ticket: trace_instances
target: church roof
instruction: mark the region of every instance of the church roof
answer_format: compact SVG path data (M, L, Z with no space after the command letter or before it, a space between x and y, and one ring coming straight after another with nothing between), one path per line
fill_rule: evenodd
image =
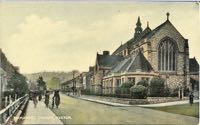
M128 49L128 47L130 44L134 44L138 42L142 39L146 37L147 35L151 33L151 28L150 30L149 26L147 26L144 31L142 31L140 35L136 37L134 37L132 38L122 45L121 45L114 51L112 55L113 55L120 52L125 49Z
M113 55L120 52L125 49L128 49L128 46L131 44L133 44L139 41L147 36L151 31L152 30L148 27L146 28L145 29L137 38L133 38L129 40L125 43L117 48L113 53Z
M166 21L165 22L161 24L150 32L146 37L148 38L152 37L155 33L159 31L162 27L168 23L170 23L170 21L168 20Z
M173 27L176 31L176 33L177 31L179 35L184 39L185 39L180 33L169 20L166 20L166 21L158 26L147 34L142 38L146 38L149 39L153 36L161 29L166 25L169 25Z
M190 58L189 61L189 72L199 72L199 65L195 58L194 56L194 58Z
M126 43L121 45L114 51L112 55L113 55L122 51L123 50L128 48L128 42L126 42Z
M115 54L122 51L123 50L125 49L123 48L129 48L127 47L131 45L129 44L133 45L137 43L146 38L149 39L153 36L161 29L166 25L168 25L168 24L172 26L179 34L182 38L184 38L173 25L169 20L166 20L166 21L155 28L156 29L151 30L147 24L147 26L144 31L142 31L140 35L135 38L134 37L129 40L124 44L120 46L112 53Z
M142 71L143 72L149 72L154 69L152 67L150 64L144 56L140 50L137 55L130 65L129 66L128 68L127 66L127 70L132 72L138 70L138 69Z
M142 52L140 50L136 55L132 55L128 57L122 61L120 62L111 69L110 73L123 72L134 72L138 71L145 72L149 72L153 70L152 66L150 64L144 56Z
M105 55L97 54L97 59L99 66L106 67L111 67L117 63L118 62L124 59L122 56L116 55Z

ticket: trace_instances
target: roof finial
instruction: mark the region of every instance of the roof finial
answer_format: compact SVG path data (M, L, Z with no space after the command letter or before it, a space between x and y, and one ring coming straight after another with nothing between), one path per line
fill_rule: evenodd
M167 17L167 20L169 20L170 13L168 12L166 13Z
M149 27L149 21L147 21L147 27Z

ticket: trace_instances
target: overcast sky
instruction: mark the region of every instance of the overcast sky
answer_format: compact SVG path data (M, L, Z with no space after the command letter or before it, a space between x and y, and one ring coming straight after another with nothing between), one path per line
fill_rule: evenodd
M194 3L171 3L143 3L135 2L115 3L111 2L107 3L97 3L93 2L89 3L85 2L80 3L60 2L34 2L21 3L11 2L0 3L0 46L10 62L15 65L19 66L22 73L29 73L43 71L69 71L75 69L82 71L87 71L90 65L94 65L97 52L102 53L103 50L108 50L112 53L121 43L124 43L128 40L133 37L135 24L139 15L144 29L146 26L147 21L149 21L150 28L153 29L162 23L166 20L166 12L170 12L170 20L172 23L185 38L189 39L190 57L196 57L200 63L200 41L198 27L199 29L199 11L198 4Z

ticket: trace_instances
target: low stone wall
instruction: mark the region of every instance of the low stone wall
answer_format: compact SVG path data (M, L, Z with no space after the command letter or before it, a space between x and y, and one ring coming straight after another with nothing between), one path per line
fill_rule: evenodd
M177 97L148 97L147 99L150 104L161 103L167 102L180 101L180 99ZM188 99L189 98L185 97L181 100L184 100Z
M93 96L83 95L83 97L92 99L106 101L115 103L128 104L134 105L139 104L153 104L160 103L169 102L177 101L181 100L177 97L149 97L146 99L137 99L121 98L110 97L102 96ZM183 98L183 100L184 100L188 98Z

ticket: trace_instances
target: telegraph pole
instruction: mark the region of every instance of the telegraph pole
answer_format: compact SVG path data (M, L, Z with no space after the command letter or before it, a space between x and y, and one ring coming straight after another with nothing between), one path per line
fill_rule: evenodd
M75 73L73 69L73 95L75 95L75 81L74 77Z

